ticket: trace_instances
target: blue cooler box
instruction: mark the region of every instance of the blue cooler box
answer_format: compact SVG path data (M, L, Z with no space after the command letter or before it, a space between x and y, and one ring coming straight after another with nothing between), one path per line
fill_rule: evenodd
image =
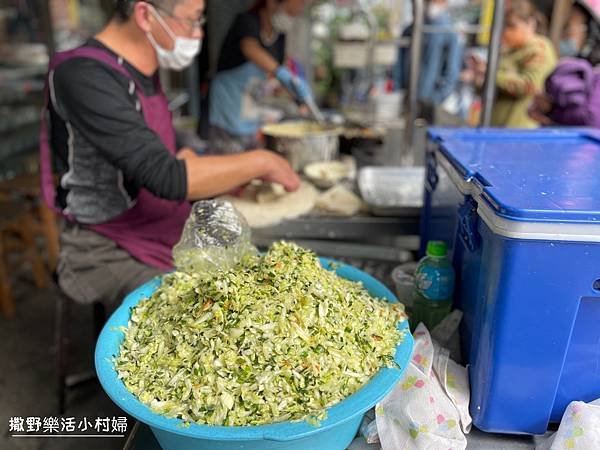
M567 404L573 400L590 401L600 397L600 132L584 129L502 130L489 129L469 130L433 128L429 133L425 203L422 226L423 245L429 239L443 239L450 245L457 276L456 306L465 312L461 332L464 359L468 362L471 387L470 411L477 428L492 432L543 434L549 422L560 421Z

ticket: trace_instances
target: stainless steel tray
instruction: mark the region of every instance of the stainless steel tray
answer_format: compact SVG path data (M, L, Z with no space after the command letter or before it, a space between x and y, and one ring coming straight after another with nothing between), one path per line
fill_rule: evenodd
M400 215L406 213L406 209L420 209L423 204L423 196L425 176L425 167L377 167L373 166L360 169L358 177L358 185L362 198L370 207L373 214L378 215Z

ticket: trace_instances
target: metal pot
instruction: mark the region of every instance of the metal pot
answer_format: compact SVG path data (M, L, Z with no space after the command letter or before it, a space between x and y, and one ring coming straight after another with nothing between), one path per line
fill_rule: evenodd
M339 138L342 128L326 128L314 122L304 121L288 121L277 124L273 124L263 127L262 131L266 138L266 147L283 155L290 163L294 170L300 171L307 165L314 162L329 161L337 158L339 151Z

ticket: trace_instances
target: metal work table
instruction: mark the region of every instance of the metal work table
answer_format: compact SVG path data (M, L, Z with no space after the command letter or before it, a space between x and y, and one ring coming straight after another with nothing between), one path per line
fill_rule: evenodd
M325 256L370 259L382 261L401 262L408 260L411 256L409 251L417 249L419 232L420 212L419 208L407 208L406 214L396 217L380 217L368 215L362 215L350 217L306 216L283 222L276 226L252 230L253 242L260 247L267 247L274 241L282 239L294 240L303 246L310 248L320 254Z
M406 215L395 217L382 217L363 215L349 217L313 216L305 216L283 222L279 225L253 230L253 236L278 238L297 239L308 238L313 239L372 240L376 237L404 235L418 235L419 227L420 213L417 208L407 210Z

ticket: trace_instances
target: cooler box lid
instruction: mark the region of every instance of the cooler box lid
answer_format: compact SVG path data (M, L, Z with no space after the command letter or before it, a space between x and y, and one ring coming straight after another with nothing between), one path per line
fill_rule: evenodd
M592 224L600 226L600 130L581 128L547 128L531 130L431 128L428 137L439 144L438 149L465 184L474 186L479 195L478 202L483 201L492 213L501 219L524 222L535 222L543 228L551 224L571 225L571 230L581 234L582 230L574 230L572 226ZM594 234L587 226L586 235Z

